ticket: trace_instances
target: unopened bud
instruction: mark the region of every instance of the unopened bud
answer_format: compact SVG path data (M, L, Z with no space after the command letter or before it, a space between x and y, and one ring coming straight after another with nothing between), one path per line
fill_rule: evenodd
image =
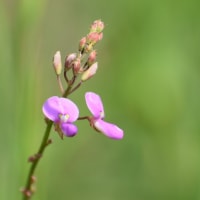
M84 37L80 40L79 45L79 51L82 51L84 48L86 44L86 37Z
M98 33L103 31L104 27L104 23L100 20L95 20L91 26L90 31L91 32L98 32Z
M76 59L76 53L71 53L73 54L70 54L66 57L65 62L65 68L69 69L70 67L71 69L73 61Z
M84 72L81 78L82 81L85 81L89 79L94 76L98 68L98 63L97 62L95 63L88 69Z
M92 32L87 35L87 39L88 43L92 43L95 44L96 43L103 38L103 33Z
M79 72L81 66L81 62L80 59L76 59L73 63L72 65L73 65L74 72L77 73Z
M97 54L95 50L94 50L89 54L88 61L88 65L91 66L96 60L96 56Z
M54 56L53 59L53 66L56 73L56 75L60 75L62 70L62 66L61 57L60 51L57 51Z

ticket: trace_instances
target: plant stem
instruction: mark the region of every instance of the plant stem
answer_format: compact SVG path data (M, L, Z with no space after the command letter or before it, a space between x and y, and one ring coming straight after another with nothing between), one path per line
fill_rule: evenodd
M86 120L90 121L90 118L87 116L83 116L85 117L80 117L76 120L83 120L88 119Z
M63 95L64 91L61 80L59 75L57 75L57 79L59 87L60 90Z
M81 80L73 89L71 89L69 94L73 93L73 92L81 86L82 82Z
M22 199L27 200L31 198L32 191L31 190L33 176L38 163L45 149L48 144L48 140L52 125L53 125L53 122L48 120L47 125L42 142L34 160L33 159L32 164L30 168L27 180L26 186L24 190L24 198Z
M64 98L65 96L65 98L70 94L71 90L71 89L73 85L68 85L68 87L65 91L63 95Z
M30 170L29 168L29 173L27 179L26 185L22 192L23 192L24 196L23 195L23 200L29 200L31 197L33 193L32 189L32 185L34 181L34 173L39 161L43 154L45 149L48 145L49 144L48 141L50 133L53 123L53 121L48 120L47 123L46 129L44 134L43 139L40 146L38 151L37 154L36 154L29 159L29 160L31 163ZM73 83L68 85L67 89L65 90L63 95L61 96L66 98L71 92L71 88L73 87L74 82ZM76 79L76 77L73 77L74 81Z

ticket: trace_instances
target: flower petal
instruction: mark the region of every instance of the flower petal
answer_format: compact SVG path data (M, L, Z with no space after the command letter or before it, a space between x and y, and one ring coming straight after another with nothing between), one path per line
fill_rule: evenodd
M60 126L61 129L64 135L68 136L66 137L71 137L75 136L78 130L78 129L74 124L66 123L62 123Z
M60 114L65 115L69 115L68 123L69 122L73 122L78 118L79 112L78 107L70 100L66 98L62 98L55 96L48 98L44 104L42 109L45 116L49 119L55 122L59 121L59 116Z
M85 94L85 98L87 106L90 111L94 117L94 118L99 119L97 118L102 118L100 119L104 118L105 115L104 112L103 104L101 100L100 96L92 92L88 92Z
M55 122L59 120L60 107L59 104L59 97L55 96L48 98L43 105L42 110L45 116L49 119Z
M65 114L69 115L69 117L68 122L72 122L76 121L79 115L79 110L75 103L70 100L66 98L62 98L62 96L59 101L62 108L63 109L61 114L67 115Z
M112 139L116 139L117 140L122 139L124 134L122 129L121 129L117 126L113 124L106 122L100 119L98 121L97 119L94 123L94 127L108 137Z

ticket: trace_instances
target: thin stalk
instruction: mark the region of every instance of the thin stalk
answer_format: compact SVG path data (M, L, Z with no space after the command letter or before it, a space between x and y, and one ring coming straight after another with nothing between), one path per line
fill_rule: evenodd
M68 85L68 87L63 94L63 98L64 96L66 98L69 94L73 85Z
M69 83L69 80L67 76L67 71L65 69L64 73L64 77L67 83Z
M29 162L30 160L31 164L27 178L26 186L25 187L22 192L23 192L23 200L30 200L31 197L33 193L32 189L32 185L34 181L34 173L41 157L42 157L45 149L48 145L50 143L49 141L49 137L50 133L53 123L53 121L48 120L47 123L46 129L40 146L36 154L30 158L29 157ZM70 93L73 86L73 84L69 85L68 85L67 89L64 91L62 96L66 98Z
M73 93L73 92L81 86L82 82L81 80L75 87L71 89L69 94Z
M80 117L76 120L83 120L88 119L86 120L90 121L90 117L88 116L83 116L85 117Z
M30 199L31 197L32 191L31 193L31 188L33 176L38 163L41 157L42 156L45 149L48 144L48 140L52 125L53 125L53 122L48 120L47 125L42 142L38 151L35 158L32 162L32 165L31 165L27 179L27 181L24 191L24 195L23 199L26 200Z
M60 77L60 75L57 75L57 79L59 87L60 90L63 95L64 93L64 91L62 83Z

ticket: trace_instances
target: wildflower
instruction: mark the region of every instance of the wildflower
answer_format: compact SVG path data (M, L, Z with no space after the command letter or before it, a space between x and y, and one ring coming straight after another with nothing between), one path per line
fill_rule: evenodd
M55 96L52 97L48 98L44 104L42 109L45 116L52 121L53 121L56 127L56 129L62 138L63 135L70 137L75 136L78 130L77 127L72 123L77 120L79 113L78 107L70 100L69 99Z
M103 104L101 100L100 96L92 92L88 92L85 94L85 98L88 109L89 109L93 116L90 118L90 122L93 127L98 131L102 132L103 134L112 139L122 139L123 137L123 130L121 129L117 126L115 124L109 123L103 120L105 116Z

